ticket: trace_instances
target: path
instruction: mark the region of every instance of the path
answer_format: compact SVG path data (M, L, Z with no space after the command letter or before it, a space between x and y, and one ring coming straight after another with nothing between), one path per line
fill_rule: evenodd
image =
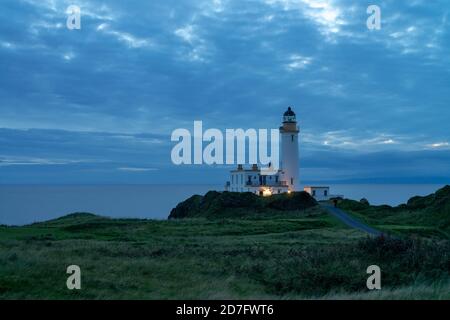
M351 227L370 234L375 236L379 236L383 234L383 233L369 226L354 218L347 213L343 211L340 209L328 204L321 204L321 206L325 209L331 214L340 220L345 224Z

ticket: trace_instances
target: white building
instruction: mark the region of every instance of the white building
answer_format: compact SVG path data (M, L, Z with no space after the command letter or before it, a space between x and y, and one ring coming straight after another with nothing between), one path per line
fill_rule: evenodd
M242 165L238 165L238 169L230 171L231 181L227 182L226 190L232 192L251 192L260 195L268 195L288 192L289 188L286 182L281 180L281 169L275 175L267 175L261 174L261 171L255 163L250 169L244 169Z
M242 165L238 165L237 169L230 172L230 178L225 187L227 191L236 192L250 192L265 196L269 195L295 191L300 191L299 170L299 153L298 138L299 130L297 126L296 116L290 106L283 116L283 122L280 128L281 141L280 160L280 169L276 174L270 175L263 174L255 163L251 169L244 169Z
M329 187L323 186L307 186L305 187L304 188L304 192L305 191L311 195L315 200L320 201L326 201L330 199Z
M330 194L330 187L326 186L304 186L304 191L308 193L317 201L327 201L333 198L344 198L344 196L342 195Z

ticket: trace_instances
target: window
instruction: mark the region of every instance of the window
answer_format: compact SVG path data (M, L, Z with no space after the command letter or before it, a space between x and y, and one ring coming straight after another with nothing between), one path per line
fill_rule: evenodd
M234 175L232 175L232 184L234 184Z
M274 177L276 178L275 179L276 183L278 183L278 179L279 179L278 175Z
M291 135L291 141L294 142L294 135Z
M312 196L315 197L316 195L316 190L312 190Z
M294 181L292 177L291 180L291 185L293 185Z
M324 190L324 196L327 196L328 194L328 190Z

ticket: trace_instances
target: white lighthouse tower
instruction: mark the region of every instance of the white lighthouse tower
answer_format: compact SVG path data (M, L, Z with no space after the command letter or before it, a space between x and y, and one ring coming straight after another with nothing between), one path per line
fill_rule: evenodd
M268 196L296 191L300 191L299 166L299 143L298 138L299 130L297 126L296 116L290 106L283 116L283 123L279 130L281 139L280 154L280 168L274 175L268 175L259 168L257 164L252 164L251 168L247 169L241 164L238 164L237 168L230 171L230 180L225 183L225 190L231 192L249 192L263 196Z
M297 126L296 116L290 106L283 116L283 123L280 128L281 142L281 167L283 179L287 184L289 191L300 191L299 166L299 144L298 139L299 129Z

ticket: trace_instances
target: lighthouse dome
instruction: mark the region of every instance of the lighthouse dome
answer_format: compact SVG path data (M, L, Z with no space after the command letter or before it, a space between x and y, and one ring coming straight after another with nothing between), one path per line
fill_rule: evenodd
M291 107L288 107L288 110L284 113L283 118L283 123L296 122L296 116Z

